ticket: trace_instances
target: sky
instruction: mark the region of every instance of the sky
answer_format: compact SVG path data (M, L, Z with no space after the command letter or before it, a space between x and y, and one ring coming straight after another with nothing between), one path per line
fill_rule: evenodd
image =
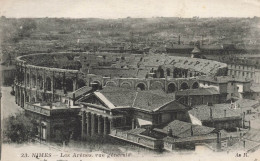
M0 15L2 16L19 18L22 17L55 17L78 18L103 18L107 19L112 18L121 18L130 17L137 18L144 17L142 18L157 17L192 17L196 16L201 17L252 17L256 16L260 17L260 0L0 0Z

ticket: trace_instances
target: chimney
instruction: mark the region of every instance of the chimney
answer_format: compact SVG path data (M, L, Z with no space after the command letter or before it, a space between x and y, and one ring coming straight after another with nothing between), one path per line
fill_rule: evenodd
M245 140L243 140L243 146L245 149L245 144L246 144Z
M203 36L202 34L201 39L200 46L204 45L203 44Z
M207 105L209 106L213 106L212 102L208 102Z
M226 108L224 111L224 117L226 117Z
M73 93L73 107L75 104L75 93Z
M212 108L210 106L210 117L212 120L213 117L213 113L212 115L213 111L212 113Z
M193 136L193 128L191 124L190 133L191 131L191 136Z
M243 112L242 124L242 128L245 128L245 112Z
M168 137L173 137L172 130L173 129L168 129L167 134Z
M95 91L99 89L99 84L94 82L92 82L91 85L93 91Z

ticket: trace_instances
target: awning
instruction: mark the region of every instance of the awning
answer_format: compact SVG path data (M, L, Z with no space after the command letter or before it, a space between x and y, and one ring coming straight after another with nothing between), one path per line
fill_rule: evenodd
M202 125L202 122L197 118L189 113L190 119L192 124L197 125Z
M139 125L139 126L152 125L152 122L150 121L145 120L138 118L137 121Z

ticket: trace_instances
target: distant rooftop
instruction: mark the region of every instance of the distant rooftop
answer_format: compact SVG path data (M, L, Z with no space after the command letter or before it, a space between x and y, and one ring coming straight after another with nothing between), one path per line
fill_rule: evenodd
M84 86L80 88L73 92L70 92L68 95L69 98L73 98L73 95L75 95L75 98L79 98L80 97L88 92L90 92L92 89L93 88L88 86Z
M200 105L196 106L192 109L189 111L189 115L190 114L202 121L204 121L214 119L221 119L237 117L241 117L241 115L239 109L231 109L231 104L213 104L212 106L204 105ZM212 109L212 117L211 119L210 112L211 114L210 109ZM225 116L225 112L226 110L226 114Z
M182 96L191 95L189 96L196 95L212 95L219 94L219 92L216 88L212 87L208 87L210 88L205 88L189 89L181 91L176 91L176 94L174 95L178 96Z
M252 84L252 86L250 88L251 91L256 92L258 92L256 93L260 92L260 84Z
M174 120L165 126L161 129L156 128L155 130L158 131L162 132L166 134L167 134L169 129L173 130L172 131L172 135L176 137L181 137L179 138L185 137L196 136L203 135L211 133L215 130L215 128L198 125L194 125L190 123L177 120ZM191 134L191 130L192 132L194 134Z
M208 75L212 74L213 75L217 73L220 68L224 68L227 67L227 64L215 61L203 59L193 58L181 57L175 56L171 56L160 54L161 55L157 54L158 55L149 55L143 58L144 61L141 64L141 66L150 67L154 66L158 66L163 65L167 67L173 66L174 67L192 70L204 73Z
M248 82L252 81L245 78L240 78L229 76L201 76L197 77L197 78L202 81L206 81L214 83L220 83L235 82Z

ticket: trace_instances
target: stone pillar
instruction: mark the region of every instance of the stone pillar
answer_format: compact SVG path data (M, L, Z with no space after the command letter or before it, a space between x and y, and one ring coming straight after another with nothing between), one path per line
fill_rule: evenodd
M87 112L87 136L90 136L91 134L91 113L89 112Z
M24 99L23 103L23 107L26 105L24 104L28 101L26 101L27 95L26 89L25 88L23 92L24 94L23 100Z
M35 79L36 83L35 81L36 90L40 89L38 87L38 70L36 70L36 81Z
M86 133L86 112L84 111L82 111L82 119L81 124L82 122L81 135L81 139L84 140L85 140L86 136L85 137Z
M104 135L107 135L108 133L108 118L106 116L104 119Z
M22 102L21 101L21 95L22 97L21 92L21 88L19 86L19 90L18 88L19 92L18 99L18 104L20 107Z
M54 100L54 85L55 83L54 70L52 74L51 86L52 100L53 102Z
M15 83L15 103L17 104L18 101L17 100L18 93L17 89L17 85Z
M92 114L91 117L91 136L94 136L96 133L96 114Z
M77 88L77 80L75 79L73 79L73 93Z
M109 121L110 126L109 131L109 133L111 133L114 127L114 121L112 117Z
M36 89L35 94L35 102L37 102L38 101L37 94L38 93Z
M66 83L65 82L66 78L65 75L65 71L63 74L62 85L62 89L64 94L65 93L65 89Z
M29 86L31 90L32 86L32 82L31 78L32 80L31 68L29 70L29 83L28 81L29 85L27 86Z
M47 121L49 122L46 122L46 135L45 133L46 137L46 141L49 142L50 142L52 138L51 137L51 122Z
M43 86L43 90L45 93L46 89L45 91L45 87L46 75L44 70L42 82Z
M98 116L98 134L101 135L102 135L103 131L102 133L102 116L100 116L102 115Z
M132 119L132 129L135 129L135 119Z
M26 74L27 75L26 71L26 67L24 67L24 85L26 88L27 84L27 79L25 78L27 78Z

